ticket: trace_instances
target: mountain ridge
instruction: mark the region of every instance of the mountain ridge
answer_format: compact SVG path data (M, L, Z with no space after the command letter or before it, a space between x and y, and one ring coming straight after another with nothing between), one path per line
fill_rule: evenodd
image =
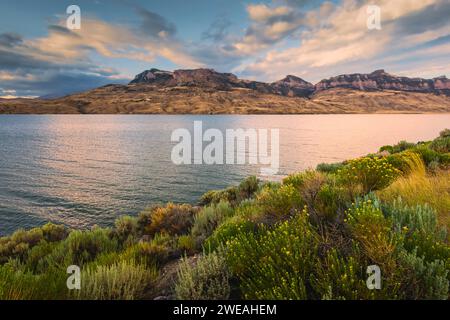
M445 77L430 79L399 77L387 73L383 70L378 70L368 74L345 74L323 80L314 85L294 75L289 75L282 79L271 83L240 79L232 73L220 73L210 69L199 69L166 71L153 68L139 74L127 85L111 84L87 91L53 99L16 99L10 100L0 99L0 114L321 114L354 113L450 113L450 80Z

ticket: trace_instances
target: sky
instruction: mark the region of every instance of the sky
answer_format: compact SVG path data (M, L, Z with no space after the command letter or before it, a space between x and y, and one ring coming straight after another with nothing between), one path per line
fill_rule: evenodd
M112 83L128 83L136 74L151 68L166 70L202 68L211 68L221 72L231 72L242 78L269 82L279 80L290 73L313 83L332 76L351 73L368 73L381 68L392 74L404 76L431 78L450 74L450 0L337 0L329 1L307 0L46 0L0 0L0 98L51 96L81 91ZM76 4L81 10L81 29L73 30L67 27L67 7ZM380 9L380 28L368 28L368 22L375 16L368 8L375 5Z

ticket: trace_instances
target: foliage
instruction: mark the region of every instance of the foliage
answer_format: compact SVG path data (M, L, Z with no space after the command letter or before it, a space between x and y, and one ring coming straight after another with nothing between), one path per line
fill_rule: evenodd
M328 173L332 174L337 173L337 171L343 167L345 165L342 163L334 163L332 164L322 163L318 165L317 164L316 171L324 173Z
M355 184L361 185L365 194L375 190L381 190L388 186L396 179L400 172L392 166L385 158L369 157L365 157L349 161L344 168L338 171L339 176L343 182L350 185Z
M166 205L168 206L155 208L152 212L151 218L151 222L146 226L145 230L146 234L153 235L157 233L166 233L170 235L179 235L186 234L192 225L197 210L191 206L186 204L180 205L170 203Z
M128 300L141 299L146 289L156 277L157 273L155 269L148 270L144 266L137 264L124 261L120 261L110 266L101 266L89 268L81 273L81 290L76 290L74 294L76 299L89 300Z
M228 299L230 295L229 273L225 258L220 250L209 254L203 253L193 264L188 258L184 258L181 263L178 272L178 278L175 286L176 298L184 300L223 300Z
M317 235L309 224L306 209L302 213L293 218L280 224L273 230L263 227L256 233L247 232L239 234L232 240L227 243L227 260L233 274L239 278L243 296L247 299L304 299L308 297L308 289L310 285L309 277L317 264Z
M209 237L220 224L225 219L232 216L234 211L227 202L221 202L216 205L211 205L203 208L195 217L193 226L191 230L192 237L195 237L200 244L203 243L206 238Z
M299 192L293 185L287 184L283 184L283 185L275 187L266 186L258 193L256 199L258 204L261 208L265 217L273 219L274 222L288 218L302 208L303 202Z

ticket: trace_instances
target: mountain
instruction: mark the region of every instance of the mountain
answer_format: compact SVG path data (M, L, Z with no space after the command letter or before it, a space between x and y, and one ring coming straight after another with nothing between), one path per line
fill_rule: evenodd
M16 99L10 100L0 99L0 113L41 113L136 114L276 114L347 113L423 113L450 112L450 80L445 77L429 79L400 77L388 74L383 69L367 74L354 74L342 75L323 80L315 85L291 74L278 81L269 83L241 79L230 73L220 73L210 69L176 70L172 72L156 69L150 69L139 74L127 85L111 84L92 90L54 99Z
M388 90L429 93L442 94L450 95L450 79L448 79L444 76L433 79L411 78L394 76L387 73L383 70L378 70L368 74L358 74L342 75L321 81L315 85L315 93L333 88L345 88L368 91L375 90Z

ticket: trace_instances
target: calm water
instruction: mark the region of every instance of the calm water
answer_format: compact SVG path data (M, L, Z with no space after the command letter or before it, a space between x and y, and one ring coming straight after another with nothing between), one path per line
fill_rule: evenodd
M7 234L20 227L27 228L51 221L81 228L95 225L109 225L118 215L135 214L151 204L169 201L195 203L203 192L236 184L245 176L259 173L259 166L205 165L176 166L171 161L171 151L174 144L170 142L171 132L177 128L193 129L193 120L202 120L204 128L232 129L237 128L280 128L280 147L281 175L315 166L322 162L335 162L377 151L380 146L404 140L415 141L432 139L443 129L450 126L450 115L336 115L262 116L175 116L73 115L67 116L0 116L0 234Z

